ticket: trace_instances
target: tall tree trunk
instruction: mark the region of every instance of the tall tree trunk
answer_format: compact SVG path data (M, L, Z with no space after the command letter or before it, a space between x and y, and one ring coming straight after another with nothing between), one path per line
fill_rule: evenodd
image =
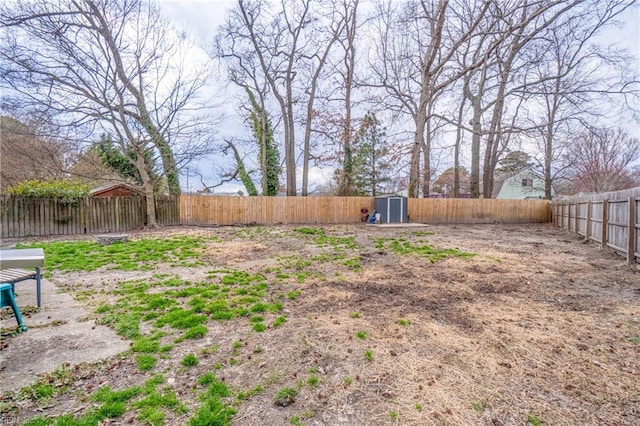
M454 199L460 197L460 149L462 142L462 123L466 96L463 95L459 105L457 121L456 138L454 149L454 171L453 194Z
M428 109L426 121L425 126L425 137L423 138L424 142L422 149L423 161L422 182L422 191L423 197L427 197L430 192L430 188L431 170L430 159L431 137L432 139L431 130L431 113L432 105L430 102Z
M351 137L352 137L352 115L351 94L352 90L355 66L355 38L357 26L357 9L359 0L354 0L353 7L349 12L348 1L344 2L345 17L346 47L343 43L344 50L345 78L345 97L344 101L345 115L342 134L342 145L343 149L342 168L339 173L338 184L338 195L348 196L353 194L354 190L353 185L353 153Z
M297 196L295 145L295 128L293 118L292 80L287 78L287 93L286 116L284 121L287 131L285 131L285 162L287 170L286 171L287 193L288 196Z
M552 200L552 180L551 169L553 158L553 151L555 130L554 128L558 109L560 101L559 99L560 93L560 78L555 77L554 92L551 102L546 128L546 132L544 136L545 141L544 148L544 181L545 199Z
M314 110L313 108L316 88L314 82L311 89L310 98L307 107L307 112L304 138L303 155L303 168L302 185L301 196L308 196L308 177L309 171L310 149L310 144L312 125Z
M500 82L489 129L486 142L483 169L483 194L484 198L492 198L495 167L498 161L497 157L500 134L499 130L501 121L503 116L506 87L510 75L511 63L510 59L505 64L500 76Z
M262 173L261 185L262 189L262 195L268 195L269 191L269 166L267 158L268 156L268 151L267 140L269 136L268 131L267 122L268 118L264 106L264 100L261 95L261 101L262 113L260 119L261 129L260 142L260 165Z
M158 226L156 218L155 197L154 184L149 173L148 166L143 155L136 153L136 157L134 161L140 175L145 196L146 210L146 226L149 228L157 228Z
M473 113L472 124L473 134L472 132L471 155L470 188L471 196L473 198L479 198L480 194L480 147L482 128L481 121L482 113L481 98L479 94L478 96L473 96L472 101Z
M422 148L424 144L424 136L426 121L426 115L424 111L419 111L415 118L416 127L410 162L410 172L408 192L408 197L413 198L417 198L419 194L420 174L420 164L419 166Z

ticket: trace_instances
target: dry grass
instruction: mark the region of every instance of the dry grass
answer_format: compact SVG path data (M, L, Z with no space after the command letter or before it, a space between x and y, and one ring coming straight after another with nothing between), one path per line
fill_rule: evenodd
M169 359L161 360L157 368L169 371L181 356L217 344L221 350L202 357L200 364L185 376L175 372L177 387L190 388L195 377L222 362L218 375L234 390L247 390L261 383L265 390L240 403L233 423L240 425L288 424L294 415L307 425L439 424L521 425L538 418L545 424L633 425L640 415L640 345L629 338L640 337L640 272L625 266L621 258L581 242L550 225L514 226L431 226L434 235L422 236L410 230L349 226L325 228L328 235L356 236L361 270L348 269L337 262L319 262L308 267L317 274L301 283L292 278L272 287L274 294L301 289L300 297L285 302L286 324L262 333L249 332L245 319L210 324L206 339L177 344ZM208 268L220 266L242 268L253 273L279 264L279 257L295 254L303 259L320 253L317 247L284 228L243 234L229 228L201 231L221 237L207 249ZM381 236L405 238L479 254L468 260L450 258L433 264L413 255L400 256L373 249L372 240ZM277 408L271 400L277 390L287 386L300 389L295 404ZM312 372L320 379L317 388L304 384ZM231 350L233 341L244 342L234 357ZM225 362L232 356L240 361L234 366ZM359 330L367 333L365 340L354 336ZM59 406L74 407L74 401L66 400ZM168 418L168 422L184 422L186 418ZM372 352L372 360L364 358L366 349ZM130 382L137 380L125 375L119 379Z

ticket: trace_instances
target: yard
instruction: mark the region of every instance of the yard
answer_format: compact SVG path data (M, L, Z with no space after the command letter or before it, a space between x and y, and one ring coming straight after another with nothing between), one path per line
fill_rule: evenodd
M113 424L266 425L480 424L493 425L555 424L632 425L640 416L640 270L626 266L623 259L549 225L458 225L398 228L373 226L168 228L161 231L130 234L130 242L99 247L91 238L21 242L45 247L47 279L75 298L84 311L84 321L97 332L103 328L126 349L99 362L80 363L72 357L46 374L28 376L31 384L3 392L0 407L2 424L19 419L34 425ZM17 335L5 327L14 323L4 310L1 369L14 362L33 330ZM54 335L69 324L50 322L51 346L60 345ZM43 313L52 319L64 307L47 305L47 294Z

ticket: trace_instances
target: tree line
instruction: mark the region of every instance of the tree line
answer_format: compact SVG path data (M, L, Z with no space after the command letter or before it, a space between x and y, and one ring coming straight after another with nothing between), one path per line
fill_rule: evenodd
M527 151L544 181L546 197L551 198L553 187L568 179L588 190L607 190L614 186L638 184L632 166L638 159L639 140L628 132L637 129L640 106L640 82L636 57L606 40L607 30L619 25L618 18L638 5L635 0L279 0L239 0L226 13L224 24L211 30L211 44L199 49L188 34L169 23L155 2L144 0L11 0L0 6L0 23L4 28L0 53L3 115L19 120L41 139L65 141L74 155L86 159L90 150L109 171L135 181L151 199L155 192L180 193L179 175L193 160L212 153L229 154L234 166L220 173L218 183L201 183L210 190L230 180L241 180L249 194L276 195L283 187L289 197L311 193L310 170L317 166L336 170L331 191L340 196L406 189L410 197L427 196L433 189L437 175L447 168L454 196L467 191L460 181L468 169L468 196L491 197L500 162L515 151ZM217 78L216 65L235 94L231 99L247 130L231 138L218 140L215 107L222 100L207 98L207 84Z

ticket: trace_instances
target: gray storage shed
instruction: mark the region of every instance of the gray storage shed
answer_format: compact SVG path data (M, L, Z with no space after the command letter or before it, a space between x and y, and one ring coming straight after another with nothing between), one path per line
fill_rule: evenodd
M385 196L383 197L376 197L374 200L374 208L376 212L380 214L380 223L408 223L408 202L407 197L399 196Z

